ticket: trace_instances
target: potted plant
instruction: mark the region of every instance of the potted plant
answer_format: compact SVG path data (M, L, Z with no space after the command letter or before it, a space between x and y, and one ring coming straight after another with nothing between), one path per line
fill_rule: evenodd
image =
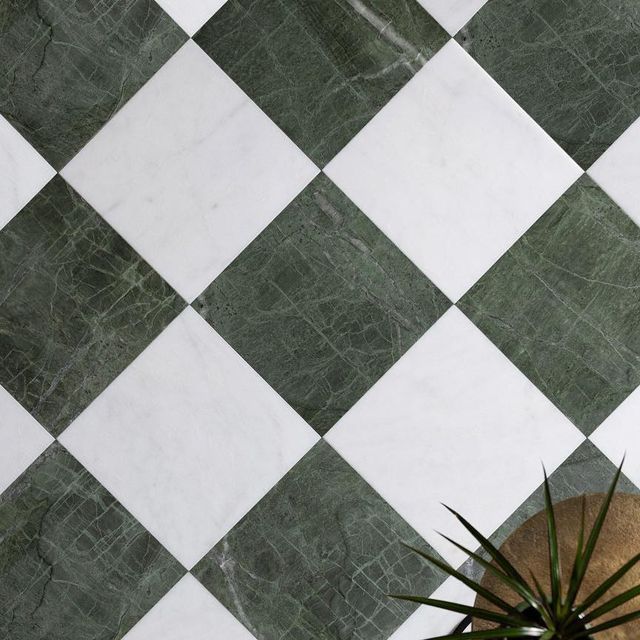
M446 507L477 541L486 554L486 558L468 549L444 535L443 537L466 554L510 589L520 601L519 605L510 604L498 595L441 560L413 547L408 547L431 564L461 581L494 607L494 611L477 605L471 606L414 595L395 594L390 597L464 614L475 620L486 620L495 625L494 629L464 633L459 630L431 640L455 640L529 638L538 638L542 640L596 640L597 634L640 618L640 610L604 620L602 617L640 595L640 584L600 603L606 595L640 560L640 553L634 556L608 577L593 591L579 600L578 595L591 561L621 473L621 464L606 494L590 531L585 533L585 502L582 498L582 514L575 555L567 585L562 585L560 556L558 550L558 533L548 479L545 472L544 491L550 578L550 591L546 592L533 574L525 578L505 555L457 512Z

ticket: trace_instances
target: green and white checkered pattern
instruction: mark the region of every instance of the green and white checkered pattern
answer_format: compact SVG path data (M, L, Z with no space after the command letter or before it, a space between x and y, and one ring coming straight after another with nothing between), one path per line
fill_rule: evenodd
M457 617L391 600L385 594L400 591L468 600L471 594L415 558L400 542L426 547L456 566L476 569L436 531L471 543L440 503L450 504L498 543L541 506L542 462L558 498L602 490L626 450L624 492L640 486L640 192L640 6L633 0L60 0L6 0L0 14L0 640L413 640L450 631Z

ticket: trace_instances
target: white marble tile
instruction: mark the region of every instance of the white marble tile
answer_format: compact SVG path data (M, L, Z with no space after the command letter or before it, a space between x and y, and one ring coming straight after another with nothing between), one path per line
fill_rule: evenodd
M618 466L626 454L623 473L638 486L640 486L640 388L638 388L591 434L589 439L609 458L614 465Z
M197 31L224 5L227 0L156 0L161 7L191 36Z
M187 308L72 424L59 439L140 521L179 560L189 569L317 442L318 436L226 343L193 309Z
M368 216L454 301L460 298L504 252L583 172L560 148L454 41L450 41L331 162L324 170Z
M542 460L550 473L584 440L584 436L550 402L455 306L449 310L337 424L325 437L342 456L438 551L456 567L465 560L464 555L434 532L441 531L473 548L473 540L440 504L445 503L463 514L486 535L490 534L542 483Z
M187 574L125 635L123 640L255 640L253 635L191 575Z
M448 634L461 622L464 616L459 614L426 606L420 606L396 631L388 640L423 640L427 638L433 638ZM432 594L427 594L428 597L472 606L475 600L475 594L472 590L453 578L449 578Z
M53 442L53 438L4 388L0 387L0 494Z
M640 225L640 119L637 119L609 148L589 169L588 173L635 222Z
M417 0L451 35L455 35L480 9L486 4L487 0Z
M299 192L317 173L317 168L225 74L196 44L188 42L118 113L82 151L63 169L62 174L151 265L188 301L192 301Z
M0 229L10 221L39 191L55 174L54 170L18 132L8 123L6 119L0 116Z

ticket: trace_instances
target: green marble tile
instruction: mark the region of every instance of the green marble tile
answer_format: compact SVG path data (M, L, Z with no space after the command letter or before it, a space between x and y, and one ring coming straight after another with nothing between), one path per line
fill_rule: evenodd
M4 0L0 5L0 113L7 118L56 169L61 169L106 122L168 59L186 39L186 35L153 0L114 0L93 2L86 0Z
M0 498L0 637L9 640L119 640L178 580L186 571L59 443L54 443Z
M640 230L622 210L587 176L582 176L511 248L459 302L459 306L524 373L586 434L591 432L640 384Z
M448 35L415 0L229 0L193 38L290 137L319 166L324 166L424 64L448 39Z
M384 593L401 592L431 594L444 580L445 576L431 568L399 543L403 541L428 550L428 546L368 484L324 441L320 441L214 548L191 572L260 640L384 640L408 617L415 607L389 598Z
M557 502L585 494L602 493L607 491L616 471L616 466L595 446L587 439L563 464L551 474L549 478L553 500ZM532 516L544 509L544 490L542 485L489 537L496 546L501 545L513 532ZM618 483L618 492L639 494L640 490L623 474ZM465 573L477 577L484 571L472 561L467 561L464 566Z
M232 346L321 434L325 433L428 328L449 306L448 300L373 224L326 176L320 175L274 220L210 286L193 305Z
M635 0L490 0L458 34L457 39L493 77L584 169L590 166L640 114L640 4Z
M101 217L60 177L55 177L0 233L0 383L52 434L57 435L128 365L186 304Z

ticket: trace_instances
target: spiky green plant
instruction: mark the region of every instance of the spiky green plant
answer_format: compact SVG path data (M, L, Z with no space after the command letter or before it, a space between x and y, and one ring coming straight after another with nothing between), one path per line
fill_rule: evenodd
M634 556L579 602L577 597L598 540L621 473L622 463L617 471L589 533L585 536L585 501L583 496L581 522L575 557L566 589L562 586L557 530L553 505L546 471L544 475L544 491L550 567L550 593L545 592L533 574L530 583L496 547L457 512L446 507L473 536L490 559L486 559L447 537L442 536L508 586L521 600L521 606L513 606L477 582L457 571L447 563L407 544L406 546L425 560L465 584L485 600L497 607L497 611L419 596L396 594L391 597L455 612L497 624L499 629L450 634L430 640L456 640L524 638L538 638L542 640L587 640L604 631L640 618L640 610L598 623L601 617L640 595L640 586L636 586L621 593L596 607L592 608L612 587L640 561L640 554Z

